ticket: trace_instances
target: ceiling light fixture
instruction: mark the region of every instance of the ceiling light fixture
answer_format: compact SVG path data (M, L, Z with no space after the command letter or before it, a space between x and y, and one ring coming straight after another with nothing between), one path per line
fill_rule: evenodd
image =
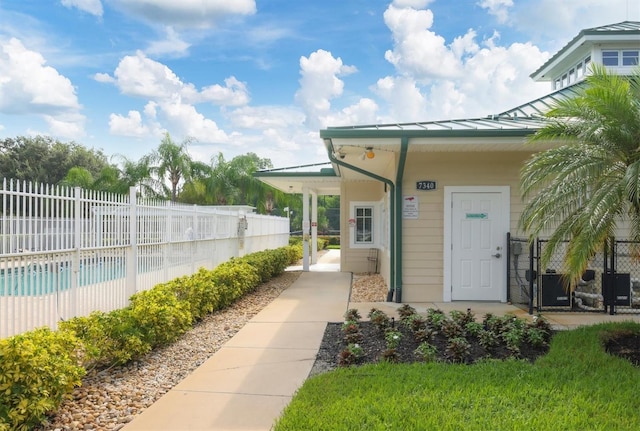
M373 148L371 147L367 147L366 150L366 158L371 159L373 159L375 157L375 153L373 152Z

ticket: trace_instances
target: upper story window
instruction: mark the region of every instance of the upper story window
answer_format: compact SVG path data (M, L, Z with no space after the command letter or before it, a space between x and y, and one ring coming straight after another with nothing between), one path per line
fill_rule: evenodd
M619 66L635 66L639 64L639 56L640 50L606 50L602 52L602 62L604 66L618 67Z
M558 90L573 84L579 81L585 77L588 71L590 64L591 60L591 56L588 56L576 64L567 71L557 78L554 82L554 89Z
M640 51L636 50L624 50L626 51L622 51L622 65L625 66L635 66L639 64L639 57Z

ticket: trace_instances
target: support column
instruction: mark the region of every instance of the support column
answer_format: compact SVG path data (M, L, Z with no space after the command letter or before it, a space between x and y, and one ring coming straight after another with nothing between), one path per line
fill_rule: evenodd
M309 242L310 238L309 231L310 231L309 210L309 191L307 187L303 187L303 205L302 224L303 246L303 271L308 272L309 270L309 262L310 258L309 254L310 246Z
M311 251L311 264L317 264L317 201L317 194L314 189L311 193L311 245L310 243Z

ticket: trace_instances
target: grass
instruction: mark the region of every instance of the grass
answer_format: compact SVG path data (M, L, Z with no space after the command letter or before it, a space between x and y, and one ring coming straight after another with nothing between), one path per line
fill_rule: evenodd
M472 366L438 363L419 363L408 365L383 363L349 368L343 368L307 379L275 425L275 431L304 430L484 430L637 430L640 426L640 370L626 360L606 354L600 341L603 333L623 329L640 331L640 324L631 322L596 325L559 333L553 339L548 354L533 364L522 361L485 361Z

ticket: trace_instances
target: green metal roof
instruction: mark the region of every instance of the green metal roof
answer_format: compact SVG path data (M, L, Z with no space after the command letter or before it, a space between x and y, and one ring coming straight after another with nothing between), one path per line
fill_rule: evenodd
M410 137L492 137L525 136L533 133L541 126L543 120L539 117L510 115L491 115L486 117L467 119L450 120L423 122L369 125L332 127L320 131L321 138L361 137L375 138Z

